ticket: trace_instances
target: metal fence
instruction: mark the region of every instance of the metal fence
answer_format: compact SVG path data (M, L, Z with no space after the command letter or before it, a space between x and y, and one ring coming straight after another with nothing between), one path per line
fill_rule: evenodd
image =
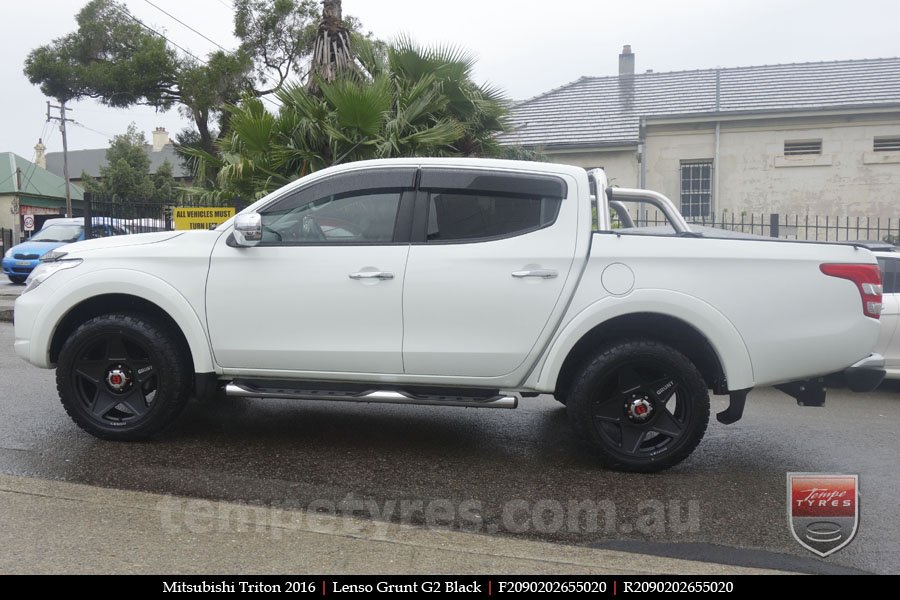
M155 231L163 231L173 229L171 205L165 203L133 202L123 202L113 199L108 199L85 194L84 213L86 237L102 237L125 233L143 233Z
M195 200L173 200L169 202L137 202L106 198L86 193L85 198L83 215L85 219L87 237L102 237L127 233L141 233L172 230L176 227L173 215L178 208L196 208L205 206L203 202ZM245 205L237 199L232 206L237 210L242 209Z
M13 230L11 229L0 228L0 256L2 256L7 250L13 246Z
M890 218L851 216L786 215L771 213L724 213L708 217L685 217L689 224L735 232L784 239L819 241L874 241L900 244L900 218ZM667 222L664 217L655 211L650 211L633 218L637 227L665 226ZM613 220L614 227L619 223L614 215Z

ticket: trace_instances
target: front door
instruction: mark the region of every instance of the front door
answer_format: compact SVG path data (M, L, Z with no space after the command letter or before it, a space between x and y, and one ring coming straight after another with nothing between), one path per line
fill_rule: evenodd
M305 373L402 373L402 292L408 253L409 216L412 206L415 168L369 169L344 173L293 191L260 209L264 240L256 247L236 247L228 236L221 237L213 252L207 286L207 315L212 346L217 363L232 372L285 371Z

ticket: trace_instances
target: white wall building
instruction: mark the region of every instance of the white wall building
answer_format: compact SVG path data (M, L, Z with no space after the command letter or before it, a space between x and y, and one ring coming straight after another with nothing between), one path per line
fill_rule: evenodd
M513 130L503 136L503 143L538 149L552 161L606 169L614 185L649 188L664 193L679 205L686 216L704 217L732 213L886 217L900 218L900 58L793 64L671 72L634 74L634 55L627 45L620 56L620 74L609 77L586 77L516 105L512 112Z

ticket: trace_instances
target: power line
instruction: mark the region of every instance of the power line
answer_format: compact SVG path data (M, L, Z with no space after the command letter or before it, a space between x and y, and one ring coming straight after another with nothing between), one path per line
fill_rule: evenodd
M17 174L18 167L16 166L12 170L9 176L0 182L0 186L4 184ZM47 129L50 123L45 121L40 135L39 140L46 139ZM36 158L36 149L32 154L31 167L29 167L29 174L34 169L36 165L34 161ZM30 182L30 177L29 175L28 182ZM19 190L17 191L21 192L24 190Z
M83 129L90 131L108 138L109 139L116 137L114 134L110 134L87 126L77 121L73 121L73 124Z
M200 58L188 50L172 41L172 40L163 34L149 26L126 10L123 10L113 2L112 6L121 14L132 20L150 32L156 35L204 65L208 65L208 61ZM227 49L178 19L148 1L148 3L188 28L217 46L223 50L227 51ZM266 96L258 96L277 108L281 108L279 104Z
M177 22L191 31L224 51L228 51L226 48L183 21L149 0L143 0L148 4Z
M142 27L166 41L170 44L196 60L205 64L207 63L188 50L174 42L163 34L150 27L126 10L121 9L117 4L113 3L110 5L121 14L126 17L132 20Z
M36 149L32 154L31 164L26 175L27 179L23 188L18 191L23 193L29 186L37 166L35 162L36 158ZM50 139L46 137L51 130L47 128L51 128L50 121L45 121L39 140Z

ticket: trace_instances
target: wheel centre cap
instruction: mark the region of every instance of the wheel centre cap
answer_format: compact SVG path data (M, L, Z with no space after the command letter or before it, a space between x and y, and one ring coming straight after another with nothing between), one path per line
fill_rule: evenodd
M127 369L127 368L120 365L109 368L106 377L106 384L113 392L122 392L127 390L131 385L132 381Z
M652 404L646 398L635 398L627 404L628 415L632 420L639 421L643 421L650 417L653 410Z

